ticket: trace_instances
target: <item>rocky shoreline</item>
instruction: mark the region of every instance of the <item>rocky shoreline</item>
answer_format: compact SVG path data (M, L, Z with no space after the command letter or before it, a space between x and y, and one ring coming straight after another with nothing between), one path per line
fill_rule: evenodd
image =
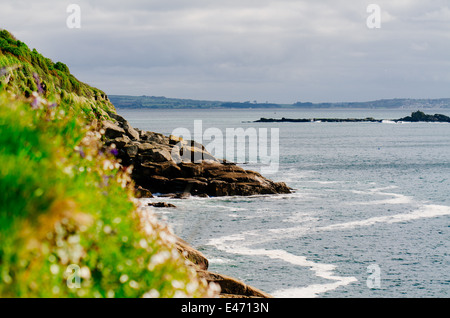
M213 283L220 286L220 298L273 298L272 296L254 287L248 285L234 278L224 275L209 271L208 270L209 263L207 258L199 251L190 246L187 242L176 236L177 240L175 244L178 250L188 262L189 265L195 269L199 277L204 279L209 283Z
M114 113L108 113L114 121L103 121L100 128L104 130L105 144L110 146L116 156L120 159L123 166L133 166L132 177L136 185L136 197L141 198L152 198L154 193L159 193L158 197L185 198L189 196L225 196L238 195L243 196L265 194L282 194L291 193L291 189L284 182L275 182L266 178L254 171L244 169L232 163L217 159L208 152L204 146L193 141L186 141L176 136L165 136L158 133L140 130L132 127L124 118ZM195 249L182 239L178 237L175 246L188 262L197 272L199 277L220 286L220 297L227 298L272 298L268 294L231 277L208 271L208 260L201 252ZM174 208L174 205L163 202L154 202L149 205L156 207Z
M235 164L216 158L207 151L204 146L194 141L187 141L172 135L168 137L158 133L135 129L122 117L112 113L108 114L116 121L102 121L107 145L115 145L117 151L116 155L121 161L124 166L133 166L132 178L143 194L143 196L148 196L152 193L159 193L175 197L185 197L190 195L201 196L219 196L273 194L290 193L291 189L284 182L274 182L264 177L257 172L243 169Z

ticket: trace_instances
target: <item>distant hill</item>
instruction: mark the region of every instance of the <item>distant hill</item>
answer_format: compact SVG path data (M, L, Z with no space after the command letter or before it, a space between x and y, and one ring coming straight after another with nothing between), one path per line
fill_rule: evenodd
M297 102L293 104L260 103L248 101L244 102L214 101L172 98L167 98L163 96L145 96L109 95L110 101L118 108L137 108L166 109L199 109L222 108L292 108L367 108L371 109L375 108L384 109L416 109L439 108L450 108L450 98L434 99L386 99L364 102L347 102L325 103Z
M450 98L443 98L441 99L384 99L372 101L362 102L349 102L327 103L318 103L302 102L298 102L292 105L293 107L300 108L369 108L392 109L401 108L406 109L429 108L450 108Z
M166 109L182 109L191 108L198 109L221 108L277 108L290 105L282 105L270 103L259 103L247 101L245 102L231 102L217 101L195 100L189 99L167 98L163 96L145 96L109 95L110 101L118 108L143 108Z

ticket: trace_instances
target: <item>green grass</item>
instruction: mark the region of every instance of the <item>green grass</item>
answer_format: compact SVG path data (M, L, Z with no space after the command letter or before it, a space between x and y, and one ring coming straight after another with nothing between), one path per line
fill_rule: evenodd
M59 81L60 72L70 78L67 66L52 62L35 54L19 41L1 31L0 71L5 71L4 67L18 67L0 77L0 297L175 297L179 296L200 297L213 295L205 281L199 279L174 247L168 230L152 215L144 222L135 202L130 172L121 167L109 149L105 147L95 119L102 119L105 111L111 107L107 100L95 100L89 93L101 94L99 90L88 88L89 94L83 89L88 86L70 87ZM32 72L39 72L38 79L44 79L47 89L39 94L35 91L39 89ZM71 288L76 276L80 278L79 288Z

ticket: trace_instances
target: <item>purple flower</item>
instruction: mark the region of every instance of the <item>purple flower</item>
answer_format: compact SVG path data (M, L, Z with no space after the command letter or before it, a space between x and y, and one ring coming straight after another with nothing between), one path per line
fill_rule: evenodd
M85 153L81 147L77 149L76 152L78 152L82 158L85 158Z
M101 185L101 187L107 187L109 183L110 179L114 178L113 177L112 175L105 175L103 176L102 177L103 181Z
M32 94L32 98L31 105L32 109L36 109L39 108L40 105L42 101L37 92L33 92Z
M37 109L39 106L40 102L38 98L34 98L31 103L32 110L33 109Z
M115 156L119 155L118 154L118 150L115 148L114 148L110 150L110 153L114 155Z
M39 94L43 94L44 92L44 91L41 85L41 81L37 73L33 73L33 77L37 85L38 90Z
M5 67L1 68L0 69L0 77L7 74L8 72L7 68Z

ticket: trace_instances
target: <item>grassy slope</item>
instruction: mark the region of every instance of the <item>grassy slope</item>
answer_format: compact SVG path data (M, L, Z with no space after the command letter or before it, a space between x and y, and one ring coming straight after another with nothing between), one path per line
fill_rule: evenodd
M106 110L115 110L104 93L76 80L64 64L52 62L13 37L6 31L0 31L0 283L0 297L134 297L149 296L170 297L185 295L193 297L211 295L206 283L198 279L194 271L188 267L171 243L167 230L152 215L144 222L135 205L129 171L124 171L116 161L110 150L104 147L101 141L102 137L93 123L107 117Z

